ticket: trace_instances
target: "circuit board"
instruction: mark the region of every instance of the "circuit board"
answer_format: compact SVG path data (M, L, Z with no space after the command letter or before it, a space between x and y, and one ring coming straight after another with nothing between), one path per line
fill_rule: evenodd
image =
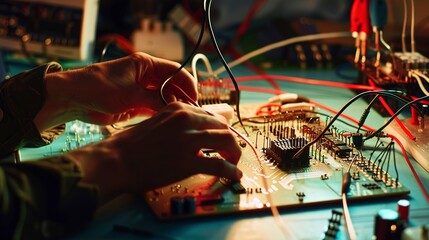
M360 200L405 195L410 191L396 180L397 176L388 172L390 161L372 160L353 148L352 137L339 129L333 128L326 132L320 140L305 150L298 160L291 157L317 135L325 127L325 122L318 115L311 112L289 112L267 117L257 118L244 126L249 134L247 140L239 139L239 143L242 148L242 156L237 166L243 171L244 175L240 182L233 182L229 180L202 174L195 175L177 183L147 192L144 197L148 204L158 218L162 220L169 220L207 216L269 210L272 203L279 208L296 208L308 206L341 202L342 176L349 170L352 177L350 188L347 194L348 200ZM208 157L220 157L216 152L204 151ZM381 166L376 164L383 162Z

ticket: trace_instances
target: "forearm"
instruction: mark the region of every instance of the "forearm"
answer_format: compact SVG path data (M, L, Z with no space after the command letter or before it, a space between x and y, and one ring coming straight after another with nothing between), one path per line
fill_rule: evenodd
M128 179L124 174L123 165L121 165L118 153L114 147L109 146L109 139L107 139L102 142L97 144L88 145L82 148L74 150L66 155L68 159L75 163L81 169L82 175L82 182L91 185L97 186L99 193L99 197L100 205L112 199L122 193L127 192L127 190L124 186L130 185L124 182Z
M70 91L73 91L72 81L64 76L63 72L56 72L45 75L45 84L46 92L45 101L39 112L38 112L33 121L39 131L42 132L46 130L56 126L76 119L73 115L73 109L71 103Z

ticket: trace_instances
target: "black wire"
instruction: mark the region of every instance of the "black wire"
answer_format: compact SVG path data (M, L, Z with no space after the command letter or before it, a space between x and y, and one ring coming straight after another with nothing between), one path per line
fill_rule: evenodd
M205 26L206 19L206 15L204 14L203 14L201 22L201 29L199 34L198 39L192 51L178 69L171 74L164 82L165 83L169 81L172 77L182 70L195 54L196 52L199 48L201 44L203 38ZM165 105L167 105L168 104L165 99L164 100L162 89L163 91L163 86L162 86L159 91L160 97L164 104Z
M360 130L369 114L372 106L375 102L380 96L381 95L376 95L371 101L365 109L364 112L363 112L358 124L357 132L358 134Z
M104 46L102 50L98 59L98 62L102 62L104 58L105 54L106 56L107 51L110 46L111 45L116 42L114 41L116 40L111 39L113 40L109 40Z
M255 117L242 118L243 122L248 122L258 124L263 124L266 122L260 121L256 121L254 120L261 119L268 116L253 116ZM314 111L306 111L304 110L300 112L309 113L314 113L329 118L333 116L331 115L326 113ZM342 119L338 119L336 120L347 126L353 128L358 129L358 127ZM237 121L231 124L234 126L240 122Z
M390 90L378 90L376 91L369 91L363 92L357 95L348 101L337 113L325 127L319 135L312 141L307 144L298 151L295 154L292 158L293 159L294 159L301 155L306 148L307 148L318 141L323 135L332 125L337 118L354 102L360 98L367 95L379 94L382 95L394 96L399 97L392 93L398 93L398 91ZM374 132L376 133L377 134L383 130L378 130ZM403 106L408 106L410 102L408 102ZM372 136L376 136L373 132ZM405 99L400 98L403 100Z
M234 88L236 92L235 99L236 97L236 107L237 117L241 125L247 136L249 136L249 134L243 124L242 121L240 113L239 103L240 99L239 92L239 88L236 80L232 72L224 58L221 52L217 43L213 28L211 21L211 15L210 17L211 8L211 4L212 0L207 0L205 8L205 14L207 19L209 32L214 46L218 55L232 82L234 86Z
M364 139L364 141L368 140L375 136L384 130L400 113L407 107L423 100L428 99L429 99L429 96L425 96L414 100L407 103L395 112L395 114L391 116L391 118L381 127L375 131L370 135Z
M393 152L394 164L394 168L396 175L396 184L399 180L399 175L397 167L396 158L396 154L394 150ZM393 149L395 149L394 145L394 141L393 144Z

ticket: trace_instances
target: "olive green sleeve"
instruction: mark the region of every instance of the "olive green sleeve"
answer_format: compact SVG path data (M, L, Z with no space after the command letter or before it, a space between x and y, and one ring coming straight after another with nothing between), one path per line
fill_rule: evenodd
M46 95L45 82L45 75L51 72L61 71L62 69L59 63L51 62L21 73L1 82L0 88L0 158L12 153L22 146L31 147L36 147L45 145L51 143L60 134L64 131L66 125L62 125L39 134L39 132L33 121L36 115L44 104Z
M81 173L77 165L63 156L33 161L29 161L18 164L0 164L0 239L58 239L81 228L90 221L98 204L98 200L97 189L92 186L81 183Z

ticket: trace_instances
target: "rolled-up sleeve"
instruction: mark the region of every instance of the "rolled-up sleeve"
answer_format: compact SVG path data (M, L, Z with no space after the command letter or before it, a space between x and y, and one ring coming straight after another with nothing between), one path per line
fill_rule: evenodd
M23 72L9 79L2 82L0 88L0 158L12 153L22 146L31 147L39 147L51 143L60 134L65 130L65 124L48 130L40 134L33 120L43 105L45 101L46 92L45 87L45 75L51 72L61 71L62 69L59 63L51 62L25 72Z

